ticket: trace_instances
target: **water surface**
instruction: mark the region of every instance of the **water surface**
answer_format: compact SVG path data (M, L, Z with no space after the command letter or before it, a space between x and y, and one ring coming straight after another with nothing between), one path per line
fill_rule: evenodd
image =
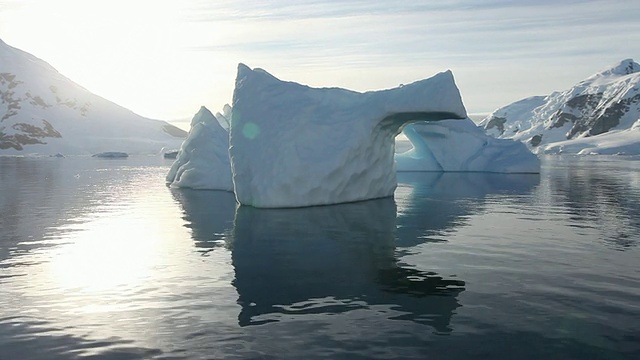
M303 209L259 209L236 206L233 193L167 189L163 180L171 162L155 157L131 157L127 159L0 157L0 359L72 359L90 356L107 359L191 359L206 358L457 359L490 358L625 359L640 358L640 160L633 157L544 157L541 175L515 175L468 173L400 173L395 198Z

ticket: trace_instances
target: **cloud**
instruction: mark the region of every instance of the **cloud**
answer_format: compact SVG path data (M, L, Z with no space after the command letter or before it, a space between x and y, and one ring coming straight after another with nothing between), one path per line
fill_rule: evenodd
M625 39L639 40L640 26L629 10L622 13L616 6L605 6L599 1L575 1L562 3L515 1L493 1L480 5L470 1L447 2L448 5L408 5L401 7L383 6L381 2L349 1L330 6L326 1L280 1L277 8L271 3L250 2L245 13L236 5L220 12L219 4L201 9L201 19L216 19L216 24L227 27L225 39L221 42L197 45L191 49L213 51L236 51L245 54L267 54L293 56L302 60L312 57L348 55L366 57L383 61L393 58L400 62L410 63L420 59L449 59L473 61L480 56L498 57L502 60L510 60L522 57L579 56L586 52L605 51L612 46L606 39L615 34Z
M470 110L489 110L520 98L567 87L618 60L636 56L640 51L640 2L627 0L609 1L489 0L485 1L465 0L406 2L400 4L379 0L259 0L187 0L180 2L105 0L57 0L0 1L0 10L7 6L20 6L20 11L0 11L0 35L9 35L9 42L21 48L21 42L36 50L67 74L92 88L105 88L105 81L112 81L110 88L117 90L124 74L136 79L136 83L169 81L155 73L171 74L179 83L167 84L166 88L190 88L181 96L200 100L212 92L230 95L236 63L240 62L264 68L278 76L314 86L339 86L361 91L389 87L426 77L446 69L453 69ZM211 99L214 109L227 100ZM114 100L124 92L112 90ZM27 25L35 22L41 25L37 28Z
M397 85L446 69L454 69L460 84L467 87L465 100L472 107L487 110L527 96L568 86L619 59L633 56L640 48L640 23L634 15L640 13L640 4L632 1L482 1L417 2L391 6L388 1L252 1L239 3L232 1L198 3L187 11L187 21L213 24L226 36L214 42L201 42L188 49L231 55L251 65L264 67L278 75L316 85L335 85L361 90Z

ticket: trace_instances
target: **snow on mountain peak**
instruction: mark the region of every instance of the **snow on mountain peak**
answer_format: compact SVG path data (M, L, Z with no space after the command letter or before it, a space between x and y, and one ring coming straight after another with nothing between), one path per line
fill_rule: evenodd
M481 122L486 131L499 138L509 138L521 140L529 144L535 152L596 153L640 153L640 133L631 130L633 125L640 117L640 65L631 59L624 59L606 70L596 73L567 90L553 93L543 98L539 97L522 100L496 110ZM615 136L618 140L612 141Z
M611 81L615 81L622 76L640 73L640 64L636 63L633 59L629 58L620 61L613 65L583 80L580 84L589 85L601 85L606 84Z
M606 70L601 72L600 75L606 76L617 75L628 75L634 73L640 72L640 65L632 60L634 59L628 58L630 59L625 59L621 61L615 65Z
M163 147L177 148L186 135L184 131L163 121L147 119L90 92L61 74L47 62L19 49L12 47L0 39L0 154L48 153L87 154L116 150L133 153L156 153Z

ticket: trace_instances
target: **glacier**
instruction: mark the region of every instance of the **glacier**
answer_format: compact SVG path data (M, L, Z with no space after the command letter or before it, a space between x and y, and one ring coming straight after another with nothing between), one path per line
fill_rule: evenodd
M392 196L397 185L394 155L394 140L405 124L420 121L437 121L447 119L466 119L466 111L451 71L442 72L430 78L387 90L371 91L362 93L338 88L314 88L293 82L282 81L260 68L253 69L239 63L233 99L229 143L229 150L236 198L240 204L270 208L295 207L344 203Z
M181 146L177 156L166 177L166 181L169 186L176 188L209 189L233 191L233 187L229 154L229 138L228 131L220 124L219 120L223 115L214 116L204 105L194 116L191 121L189 134Z
M402 132L410 142L412 148L396 155L397 171L402 172L406 171L481 172L506 173L540 173L540 161L538 157L529 151L525 144L519 141L507 139L497 139L487 135L483 129L475 124L470 118L463 120L446 120L435 122L423 122L407 125Z

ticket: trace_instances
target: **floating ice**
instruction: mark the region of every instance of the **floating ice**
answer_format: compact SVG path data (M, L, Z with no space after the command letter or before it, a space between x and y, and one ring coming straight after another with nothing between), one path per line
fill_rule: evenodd
M466 112L451 72L447 71L425 80L387 90L362 93L336 88L313 88L292 82L281 81L261 69L251 69L240 63L234 93L229 152L233 169L233 179L237 200L242 204L258 207L295 207L341 203L392 196L396 187L396 175L394 159L394 139L404 124L416 121L431 121L466 118Z
M128 154L124 152L117 152L111 151L113 152L103 152L92 155L92 157L107 158L127 158L128 156Z
M409 140L414 147L410 150L396 155L397 171L470 171L504 173L540 173L540 161L537 156L530 152L524 143L519 141L504 139L497 139L487 135L483 129L474 124L472 120L468 118L464 121L456 120L447 120L435 122L423 122L409 125L404 128L403 133Z
M208 189L233 191L233 186L228 151L229 138L228 133L219 123L216 117L206 107L202 107L192 120L189 135L182 145L175 160L166 177L166 181L172 187L199 189Z
M170 151L166 151L163 153L163 157L167 159L176 159L179 152L179 150L168 150Z

